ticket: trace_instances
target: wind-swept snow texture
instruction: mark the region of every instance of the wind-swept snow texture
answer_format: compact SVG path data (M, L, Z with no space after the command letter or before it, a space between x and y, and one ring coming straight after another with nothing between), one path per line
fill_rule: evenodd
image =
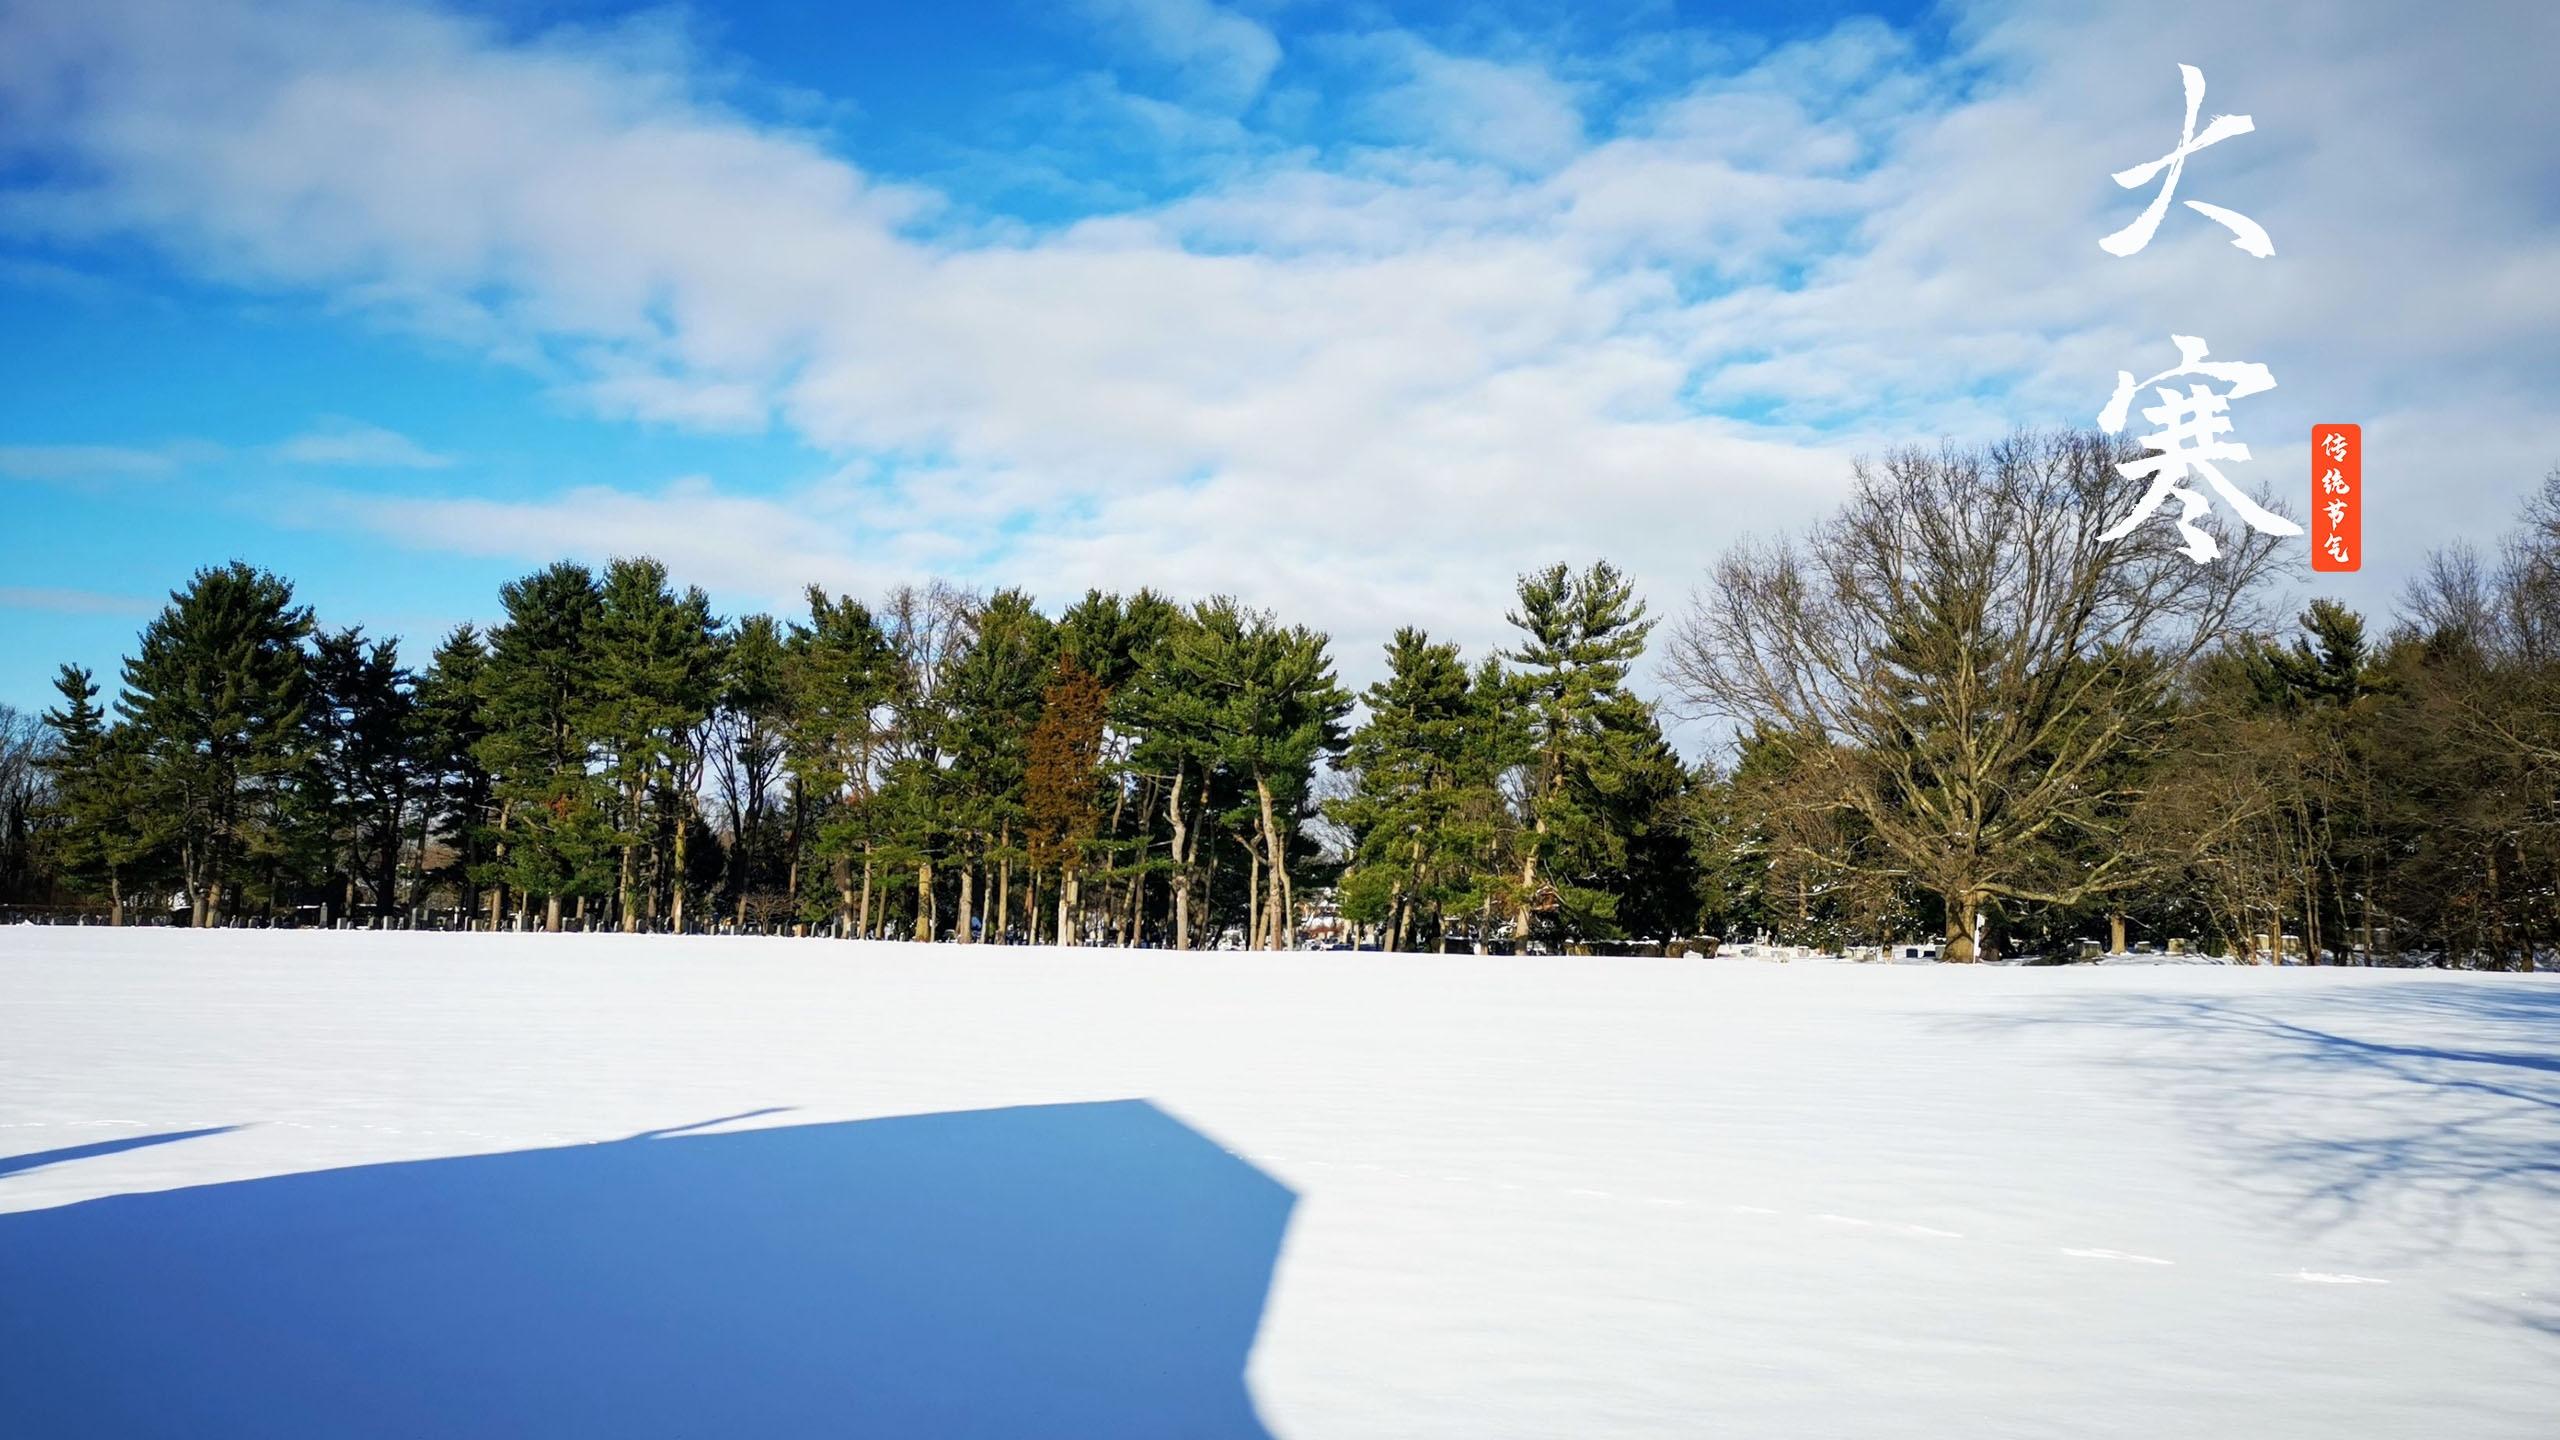
M69 930L0 930L0 1433L10 1436L1233 1437L2536 1437L2560 1435L2560 978L2208 967L2018 969L1717 961L1021 950L727 939Z

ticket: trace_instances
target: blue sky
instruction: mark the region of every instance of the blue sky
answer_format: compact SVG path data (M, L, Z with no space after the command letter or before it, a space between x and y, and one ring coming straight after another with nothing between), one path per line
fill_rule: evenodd
M1492 643L1512 574L1552 558L1616 557L1669 612L1720 545L1807 521L1839 496L1853 458L1886 445L2089 420L2119 369L2163 369L2173 329L2274 368L2280 387L2237 417L2257 485L2296 498L2310 422L2361 420L2373 452L2370 572L2329 588L2379 610L2434 544L2493 537L2560 454L2560 112L2535 64L2560 46L2549 7L1848 5L1336 5L1154 0L999 6L0 0L0 703L40 706L63 659L109 671L160 598L197 566L239 557L288 574L325 620L403 633L419 653L450 623L490 616L498 582L555 556L655 552L731 611L789 607L807 581L867 591L932 574L1064 600L1090 585L1232 592L1332 630L1353 679L1396 623ZM2255 215L2279 252L2254 262L2182 210L2131 260L2094 246L2143 203L2105 178L2174 140L2182 60L2259 130L2196 156L2179 191Z

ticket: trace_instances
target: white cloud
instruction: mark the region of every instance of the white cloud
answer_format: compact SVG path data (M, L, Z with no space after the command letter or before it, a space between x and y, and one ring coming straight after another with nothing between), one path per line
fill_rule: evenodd
M1583 143L1583 123L1570 91L1539 64L1451 54L1404 32L1390 32L1370 39L1364 46L1396 79L1369 99L1368 113L1389 132L1427 143L1450 154L1527 170L1542 170L1568 159Z
M221 445L199 439L175 439L152 444L94 444L18 443L0 444L0 477L90 489L176 476L193 467L222 461L229 452Z
M525 499L393 496L322 489L297 492L294 520L366 530L392 543L462 554L508 558L535 565L566 556L598 564L618 556L649 554L666 562L681 581L705 585L733 603L788 611L809 582L866 593L900 580L923 578L929 572L864 560L896 537L874 532L842 508L841 496L824 486L783 497L749 497L723 492L702 476L685 476L649 493L592 485Z
M2534 478L2514 457L2560 450L2547 397L2560 368L2560 258L2548 220L2560 112L2534 68L2560 41L2541 7L2460 23L2375 3L2347 21L2306 0L2159 26L2154 16L1972 4L1955 12L1952 53L1933 59L1871 21L1717 69L1588 136L1560 71L1391 40L1412 146L1256 151L1182 200L1040 235L923 239L938 199L704 100L680 53L506 37L485 23L351 0L105 0L79 7L0 2L0 132L62 159L79 184L0 197L0 224L56 236L140 233L208 275L329 295L526 364L605 413L709 429L782 425L836 456L886 458L885 477L773 498L699 483L499 501L384 501L341 516L413 541L499 554L651 549L712 583L864 577L936 567L1061 598L1091 584L1233 591L1338 631L1353 670L1398 622L1492 641L1510 576L1547 559L1612 555L1670 609L1700 565L1740 533L1801 523L1837 497L1848 454L1888 442L2087 420L2118 370L2155 358L2173 328L2274 366L2281 386L2240 416L2265 481L2290 494L2288 446L2315 420L2367 419L2383 587L2429 543L2496 523ZM2180 193L2243 209L2274 232L2279 258L2250 262L2183 210L2131 261L2096 248L2140 204L2105 179L2174 137L2179 59L2205 67L2216 107L2255 113L2259 131L2197 158ZM1265 29L1202 5L1122 11L1160 56L1258 90L1278 54Z
M1209 0L1084 0L1084 9L1147 58L1170 65L1188 81L1198 99L1232 109L1241 107L1258 95L1282 57L1280 44L1267 26Z
M451 466L453 458L431 451L412 438L385 428L356 421L330 420L277 444L271 452L280 460L303 465L384 469L431 469Z
M108 479L164 474L176 468L179 459L165 449L99 445L0 445L0 474L19 479L43 481Z
M152 614L157 608L157 602L145 598L66 588L0 586L0 609L30 610L58 614L108 616L136 616Z

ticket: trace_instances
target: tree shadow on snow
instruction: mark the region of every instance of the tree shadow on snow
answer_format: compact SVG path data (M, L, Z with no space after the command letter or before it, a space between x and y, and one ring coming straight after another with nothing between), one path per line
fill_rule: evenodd
M238 1127L219 1126L108 1140L36 1153L0 1157L0 1177L52 1165L99 1157L190 1139L225 1133Z
M2545 1247L2560 1204L2560 985L2520 977L2512 982L2401 981L2221 996L2090 994L1992 1024L2091 1027L2127 1032L2125 1063L2234 1160L2227 1181L2239 1192L2316 1231L2361 1228L2411 1255L2461 1250L2516 1260ZM2560 1332L2547 1318L2534 1327Z
M351 1168L97 1200L0 1218L0 1429L9 1436L594 1436L750 1440L754 1437L1266 1437L1242 1378L1294 1197L1285 1187L1149 1103L1121 1100L704 1134L665 1133L602 1144Z

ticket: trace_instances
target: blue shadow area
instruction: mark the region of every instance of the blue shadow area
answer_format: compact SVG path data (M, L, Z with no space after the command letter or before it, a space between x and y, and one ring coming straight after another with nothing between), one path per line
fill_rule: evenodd
M689 1437L1267 1437L1242 1379L1294 1197L1288 1189L1150 1104L1125 1100L700 1134L335 1170L108 1199L0 1217L0 1433L13 1437Z
M102 1141L84 1145L28 1154L0 1157L0 1176L29 1171L46 1166L102 1156L200 1137L225 1133L237 1127L219 1126Z
M2230 1163L2224 1177L2234 1201L2312 1233L2351 1230L2377 1252L2416 1259L2456 1252L2517 1264L2543 1254L2560 1206L2560 981L2548 976L2482 976L2460 981L2391 976L2336 984L2302 973L2299 986L2222 993L2058 995L2051 1003L1963 1024L2001 1029L2056 1025L2122 1031L2139 1041L2120 1050L2129 1080L2173 1107ZM2520 1307L2469 1306L2560 1341L2560 1302L2523 1295Z

